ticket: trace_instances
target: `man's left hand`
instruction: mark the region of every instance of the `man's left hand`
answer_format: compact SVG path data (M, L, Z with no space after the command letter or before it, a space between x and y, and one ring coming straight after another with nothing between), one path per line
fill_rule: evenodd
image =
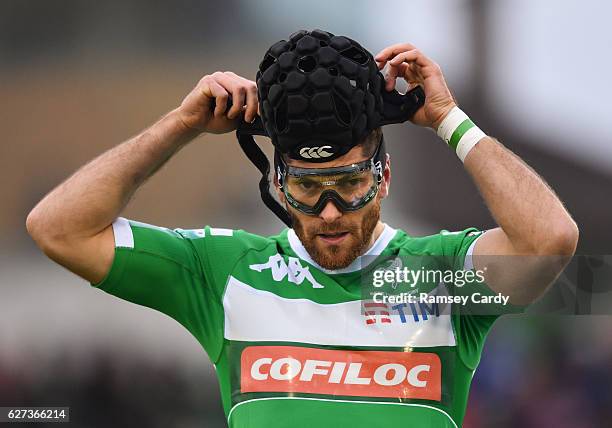
M388 64L389 66L385 76L385 90L390 91L396 87L396 79L400 77L405 79L411 87L415 85L421 85L424 89L426 98L424 106L417 111L411 120L416 125L433 128L435 131L447 114L456 104L445 80L439 65L430 59L412 45L405 43L389 46L378 53L375 58L381 71Z

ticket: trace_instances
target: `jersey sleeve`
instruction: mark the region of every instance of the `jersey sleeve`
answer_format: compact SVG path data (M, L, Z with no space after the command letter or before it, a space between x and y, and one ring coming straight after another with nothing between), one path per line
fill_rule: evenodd
M115 254L113 263L108 274L100 283L92 285L119 298L160 311L182 324L199 342L204 348L213 362L216 362L221 351L223 340L223 308L219 293L203 266L210 263L205 252L198 250L194 241L200 235L196 232L189 234L179 229L173 230L119 218L113 224L115 243Z
M457 305L453 313L455 330L458 341L458 351L461 358L468 368L475 369L478 365L485 340L494 322L499 316L499 312L492 308L480 307L479 304L474 304L470 297L476 293L480 296L490 296L497 294L483 282L471 281L460 286L452 285L451 294L468 297L467 305ZM468 271L473 269L472 255L477 239L485 233L475 228L470 228L457 232L450 232L444 231L440 233L443 251L454 271Z

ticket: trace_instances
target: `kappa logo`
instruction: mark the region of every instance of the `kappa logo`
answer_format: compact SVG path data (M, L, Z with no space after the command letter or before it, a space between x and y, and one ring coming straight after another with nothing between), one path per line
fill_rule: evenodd
M300 285L306 280L310 282L313 288L324 288L324 286L316 281L310 271L308 266L302 266L299 259L295 257L288 257L288 263L286 263L283 257L278 253L269 257L268 263L249 265L249 269L261 272L266 269L270 269L272 274L273 280L277 282L283 281L286 276L288 281L297 285Z
M326 146L314 147L304 147L299 150L299 155L306 159L316 159L329 157L334 154L325 150L333 148L327 144Z
M439 356L433 353L411 352L333 350L290 346L251 346L244 349L241 355L241 392L274 392L343 395L348 396L405 398L441 401L441 381L442 365Z

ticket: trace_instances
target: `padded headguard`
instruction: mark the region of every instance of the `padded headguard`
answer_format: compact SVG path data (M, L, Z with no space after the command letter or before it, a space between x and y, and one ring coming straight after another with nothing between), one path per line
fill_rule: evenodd
M403 95L394 90L389 92L384 89L384 78L370 52L349 37L339 36L320 30L307 31L303 30L290 35L289 40L278 41L267 51L256 75L261 116L252 125L242 122L237 129L237 135L243 151L261 172L260 191L265 204L287 224L291 223L289 215L271 196L269 190L269 161L253 140L252 135L264 135L270 137L277 153L284 154L291 158L313 162L325 162L341 156L363 141L370 132L379 126L407 121L423 104L425 97L422 88L417 87Z

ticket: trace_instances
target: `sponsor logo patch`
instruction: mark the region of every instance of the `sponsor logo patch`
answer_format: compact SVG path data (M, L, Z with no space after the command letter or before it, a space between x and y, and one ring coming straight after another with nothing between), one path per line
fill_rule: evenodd
M378 324L388 324L395 323L399 320L400 323L405 324L411 321L416 323L440 317L440 311L438 303L427 304L423 302L415 303L401 303L389 306L385 303L381 303L364 301L363 305L365 321L366 325Z
M379 397L421 399L441 401L441 362L439 356L433 353L374 351L361 351L333 350L287 346L252 346L244 349L241 355L241 392L285 392L368 397Z
M262 272L264 270L270 269L274 281L279 282L287 278L288 281L297 285L301 285L306 279L312 286L312 288L324 288L324 286L316 281L310 271L308 266L302 266L299 259L295 257L288 257L288 263L286 263L284 258L278 253L269 257L268 262L261 264L253 264L249 265L249 268L258 272Z
M378 322L383 323L391 323L390 313L389 312L386 304L383 303L367 302L363 304L365 310L364 314L366 317L366 325L375 324L378 320Z

